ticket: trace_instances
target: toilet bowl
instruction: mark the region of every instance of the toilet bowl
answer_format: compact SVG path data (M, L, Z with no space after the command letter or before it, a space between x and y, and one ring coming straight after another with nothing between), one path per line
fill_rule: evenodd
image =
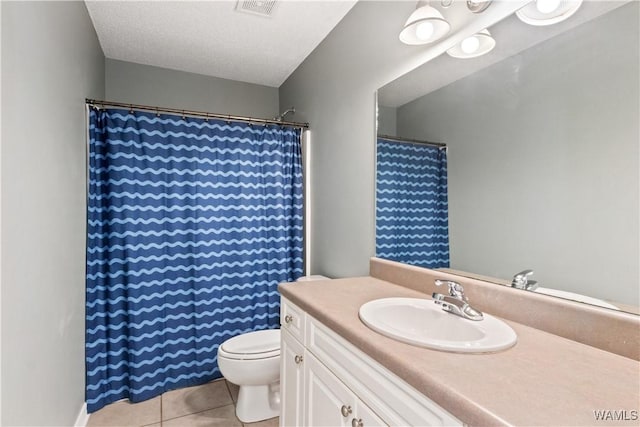
M218 349L218 364L221 373L228 381L239 386L239 392L236 404L236 416L244 423L255 422L279 416L280 408L280 329L249 332L229 339L221 344ZM325 276L316 275L301 277L297 281L327 280Z
M279 379L280 371L280 330L264 330L247 333L234 337L224 342L218 349L218 365L223 376L230 382L239 386L239 392L236 407L236 414L239 420L246 423L259 421L279 416L280 406Z

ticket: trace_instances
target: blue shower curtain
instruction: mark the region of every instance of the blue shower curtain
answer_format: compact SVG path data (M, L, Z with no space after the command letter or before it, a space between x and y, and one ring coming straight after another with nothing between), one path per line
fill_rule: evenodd
M376 256L404 263L430 268L444 268L449 266L448 206L447 191L447 156L446 149L424 144L401 142L378 137L377 144L376 202Z
M158 395L167 390L202 383L220 377L216 356L219 345L228 338L248 331L275 328L279 325L278 282L293 281L302 275L302 183L300 130L273 125L254 125L112 109L90 109L90 135L86 293L86 400L89 413L124 397L135 403Z

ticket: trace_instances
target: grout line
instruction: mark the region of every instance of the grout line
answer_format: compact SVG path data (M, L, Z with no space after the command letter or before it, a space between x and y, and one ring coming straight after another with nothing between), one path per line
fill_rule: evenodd
M182 415L164 420L162 421L169 421L189 416L206 412L211 410L223 408L227 406L233 406L235 411L235 406L232 402L232 404L228 404L211 408L210 408L203 410Z
M231 391L229 384L229 383L225 378L225 384L230 397L234 405L234 407L236 403L233 397L233 393Z
M204 384L176 389L168 391L162 394L161 397L165 394L175 391L191 388L196 388L201 387L223 380L225 383L225 388L227 391L230 399L230 403L222 404L217 406L209 407L205 409L194 412L190 412L185 414L170 418L164 420L164 415L162 412L162 397L161 400L161 427L162 427L162 421L167 421L172 420L186 416L190 415L197 414L211 410L233 405L235 411L236 402L234 402L226 380L224 377L221 377Z

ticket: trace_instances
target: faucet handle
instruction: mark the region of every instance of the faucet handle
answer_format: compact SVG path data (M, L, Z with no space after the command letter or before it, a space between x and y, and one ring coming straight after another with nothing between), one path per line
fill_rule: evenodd
M529 269L522 271L514 275L512 282L512 287L521 288L521 289L526 287L528 282L528 276L533 275L534 271L530 269Z
M440 286L446 284L448 287L448 291L450 296L460 299L464 301L468 301L468 300L464 293L464 288L458 282L447 280L435 279L435 286Z
M522 271L513 276L515 277L513 278L525 278L528 276L532 275L534 272L533 270L529 269Z

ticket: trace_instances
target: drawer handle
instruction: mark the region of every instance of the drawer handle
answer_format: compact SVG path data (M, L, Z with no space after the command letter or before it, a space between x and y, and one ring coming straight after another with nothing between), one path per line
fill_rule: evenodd
M364 427L364 425L362 419L359 419L353 418L351 423L352 427Z
M297 364L301 364L303 361L303 356L301 355L296 355L294 359L295 363Z
M346 418L347 417L352 413L352 409L351 406L342 405L341 410L341 412L342 416Z
M293 320L293 317L290 315L286 315L285 318L285 322L286 324L290 324Z

